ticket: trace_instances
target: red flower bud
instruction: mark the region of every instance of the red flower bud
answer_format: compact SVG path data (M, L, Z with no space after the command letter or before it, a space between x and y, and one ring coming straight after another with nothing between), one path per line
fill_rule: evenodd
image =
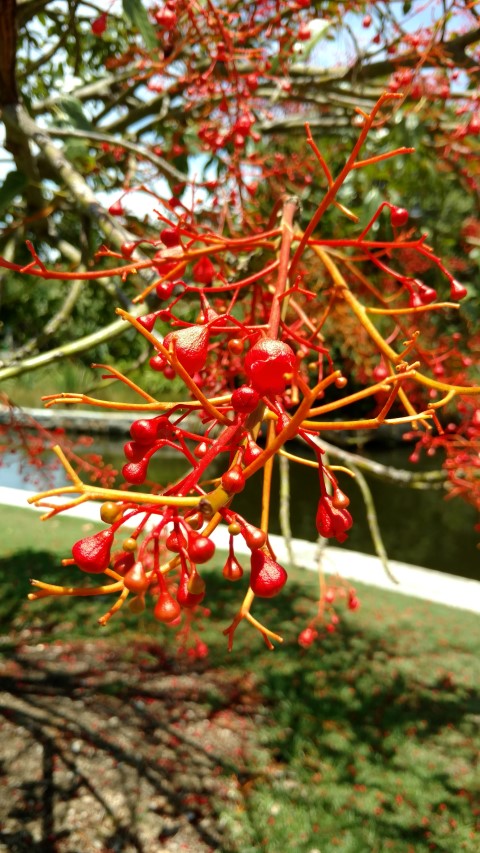
M242 577L243 573L243 568L235 557L233 553L228 556L222 571L223 576L228 580L233 582L238 580Z
M169 281L163 281L158 284L155 289L157 295L161 300L165 300L169 298L172 294L173 290L175 286L173 282Z
M171 332L166 335L164 339L164 345L167 349L173 342L178 360L183 367L192 375L204 367L208 352L208 346L209 334L208 329L204 326L195 325L179 331Z
M134 485L139 485L143 484L146 478L150 456L141 458L138 462L128 462L122 469L122 475L126 481Z
M124 212L124 209L120 201L117 201L111 204L107 211L113 216L122 216Z
M83 571L91 573L101 573L109 566L110 560L110 553L114 537L114 533L110 527L98 533L80 540L73 545L72 554L76 564Z
M250 524L244 524L241 531L243 537L248 547L252 550L262 548L266 541L266 533L260 529Z
M298 644L304 648L310 647L314 641L318 636L318 632L310 627L306 627L299 635L298 640Z
M186 572L182 572L176 598L181 607L184 608L190 609L201 603L205 595L205 590L196 594L189 591L188 587L189 577L188 573Z
M146 445L150 445L157 439L157 419L150 419L142 418L132 423L130 430L130 434L133 440L139 444Z
M107 14L103 13L91 23L91 31L94 35L99 36L103 35L106 30L107 26Z
M180 241L180 232L178 228L165 228L160 235L160 239L166 247L173 247L179 245Z
M215 269L212 263L207 257L203 257L193 266L192 273L193 277L196 282L209 286L215 276Z
M221 478L221 485L225 491L232 494L236 494L244 490L245 484L245 478L239 465L235 465L223 474Z
M454 279L452 279L450 284L451 286L451 298L454 300L460 300L464 298L467 294L467 290L461 283Z
M127 589L136 594L141 594L145 592L149 585L149 579L147 578L143 564L138 560L126 573L124 576L124 584Z
M159 621L167 623L171 623L179 617L181 613L181 608L178 602L174 600L168 591L162 591L157 600L154 610L154 617Z
M333 505L332 498L326 495L320 498L316 518L316 525L318 533L325 538L336 538L339 543L343 542L347 537L347 532L351 527L353 522L350 512L345 508L337 508Z
M155 20L159 26L166 30L172 30L176 26L177 20L177 16L174 10L167 5L158 11L155 15Z
M207 537L197 534L193 530L189 538L188 549L189 556L192 561L200 564L208 562L213 556L215 552L215 543Z
M286 343L271 339L264 339L256 343L246 355L244 364L245 372L253 387L260 395L267 394L281 394L285 389L287 382L286 375L291 374L296 366L296 360L294 352Z
M251 558L251 565L250 586L255 595L266 598L272 597L279 593L287 581L287 573L284 568L264 552L257 549L252 551Z
M148 331L150 332L153 330L157 317L157 313L150 313L143 316L138 319L139 324Z
M245 385L243 385L234 391L231 398L231 405L235 411L244 414L253 412L259 403L260 397L258 393L252 387Z

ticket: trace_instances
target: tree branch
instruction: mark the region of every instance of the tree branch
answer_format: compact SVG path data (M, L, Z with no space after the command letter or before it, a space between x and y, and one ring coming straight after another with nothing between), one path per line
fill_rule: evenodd
M0 107L10 104L17 104L18 97L15 72L16 64L16 42L17 38L16 21L16 0L3 0L0 15Z
M154 154L145 147L129 141L122 137L120 140L116 137L112 135L96 131L72 129L68 128L58 128L54 126L50 126L48 130L49 135L53 137L64 138L69 138L88 139L94 142L105 142L113 146L118 146L134 153L156 166L161 174L170 179L178 183L186 183L189 179L188 175L182 173L164 159Z

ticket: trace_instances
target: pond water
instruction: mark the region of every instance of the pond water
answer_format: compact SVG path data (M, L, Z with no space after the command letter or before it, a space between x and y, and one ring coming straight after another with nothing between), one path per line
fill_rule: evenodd
M475 509L459 499L446 500L443 490L415 490L404 487L395 487L370 477L370 484L385 545L390 558L461 576L480 580L480 553L477 547L480 535L473 529L477 519ZM291 485L291 523L293 536L312 541L316 540L315 517L318 499L318 476L314 469L292 463L290 467ZM349 477L340 474L340 484L350 497L350 509L355 523L343 548L374 554L363 502L358 487ZM41 469L35 473L35 483L23 477L20 456L5 454L0 469L0 485L28 489L42 488ZM258 523L261 503L261 475L257 474L249 481L245 490L235 498L235 509L254 523ZM186 469L182 460L173 455L163 455L152 460L149 470L149 477L165 485L179 478ZM381 450L369 448L365 454L384 464L405 468L413 468L408 462L409 447ZM123 441L109 439L97 441L93 451L102 453L106 461L120 470L125 461L122 450ZM278 518L279 477L275 469L272 488L271 533L281 533ZM64 482L61 471L57 471L55 485Z

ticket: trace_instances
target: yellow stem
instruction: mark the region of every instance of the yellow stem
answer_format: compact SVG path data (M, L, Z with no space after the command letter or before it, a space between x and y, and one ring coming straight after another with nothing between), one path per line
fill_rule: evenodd
M91 364L92 368L100 368L108 370L112 375L136 393L138 394L151 403L157 403L156 399L150 395L134 382L115 368L108 365L100 364Z
M283 638L269 629L262 625L259 621L254 618L250 612L245 614L245 618L258 630L266 637L270 637L281 643L283 642ZM270 649L274 649L272 644L268 644Z
M415 377L415 371L411 370L407 370L399 375L392 375L377 383L369 387L336 401L317 407L309 412L309 416L321 415L353 403L365 398L385 389L385 387L392 383L396 383L404 379Z
M297 456L281 448L278 452L278 454L290 460L311 468L319 469L319 465L316 461ZM350 477L355 478L355 474L343 465L328 465L329 470L342 472L348 474Z
M45 407L48 408L58 403L67 404L86 404L108 409L124 411L139 411L152 412L159 411L166 412L183 408L196 409L204 408L203 403L196 401L181 401L173 403L170 401L165 402L161 401L157 401L150 403L120 403L98 399L81 394L65 393L45 396L40 399L47 402ZM210 399L210 404L215 405L226 405L230 402L231 394L229 394Z
M128 596L130 591L125 587L117 600L109 610L102 616L98 619L99 625L105 626L113 615L121 608L124 602Z
M454 309L459 309L460 307L459 303L443 302L423 306L388 309L370 307L366 307L365 311L370 314L381 315L397 315L416 314L445 308Z
M324 422L307 420L302 422L301 427L312 431L333 430L375 429L384 424L392 425L393 424L412 423L420 419L432 418L432 413L429 409L423 412L396 418L390 418L378 422L376 418L353 421L332 422L328 421Z
M38 588L48 595L57 596L91 596L107 594L123 590L123 580L112 584L107 584L97 587L65 587L47 583L32 578L31 585ZM36 594L30 594L29 597Z
M273 455L268 458L263 470L262 506L260 528L266 533L268 533L269 515L270 507L271 489L274 457ZM267 427L267 434L266 447L268 448L274 437L275 431L274 421L270 420Z
M472 395L480 394L480 386L458 386L436 380L425 376L417 371L415 371L415 379L422 384L428 387L447 392L454 392L455 394Z

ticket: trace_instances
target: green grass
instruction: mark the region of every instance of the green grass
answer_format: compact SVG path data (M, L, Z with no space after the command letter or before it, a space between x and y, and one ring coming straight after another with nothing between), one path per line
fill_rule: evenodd
M361 607L356 613L342 612L337 633L324 635L306 652L295 641L313 611L316 585L315 574L292 569L285 592L275 600L255 602L255 615L284 636L284 645L271 653L264 649L259 636L245 623L238 628L234 652L228 656L221 630L228 624L243 591L218 580L219 570L205 571L212 617L204 623L203 637L210 647L209 667L222 672L225 681L238 676L239 671L248 672L258 705L251 710L257 736L250 746L249 784L243 789L243 803L224 808L223 820L234 850L306 853L312 851L351 853L441 851L477 851L480 847L480 778L478 771L480 704L480 622L474 615L357 584ZM104 630L97 627L96 619L105 607L105 602L66 599L25 604L29 576L56 581L72 577L71 571L58 566L77 537L93 532L94 526L61 518L43 524L32 513L2 507L3 532L0 555L3 594L0 600L0 619L12 643L30 633L36 640L106 637L126 656L135 630L176 650L171 630L158 626L149 613L139 621L127 612L118 614Z

